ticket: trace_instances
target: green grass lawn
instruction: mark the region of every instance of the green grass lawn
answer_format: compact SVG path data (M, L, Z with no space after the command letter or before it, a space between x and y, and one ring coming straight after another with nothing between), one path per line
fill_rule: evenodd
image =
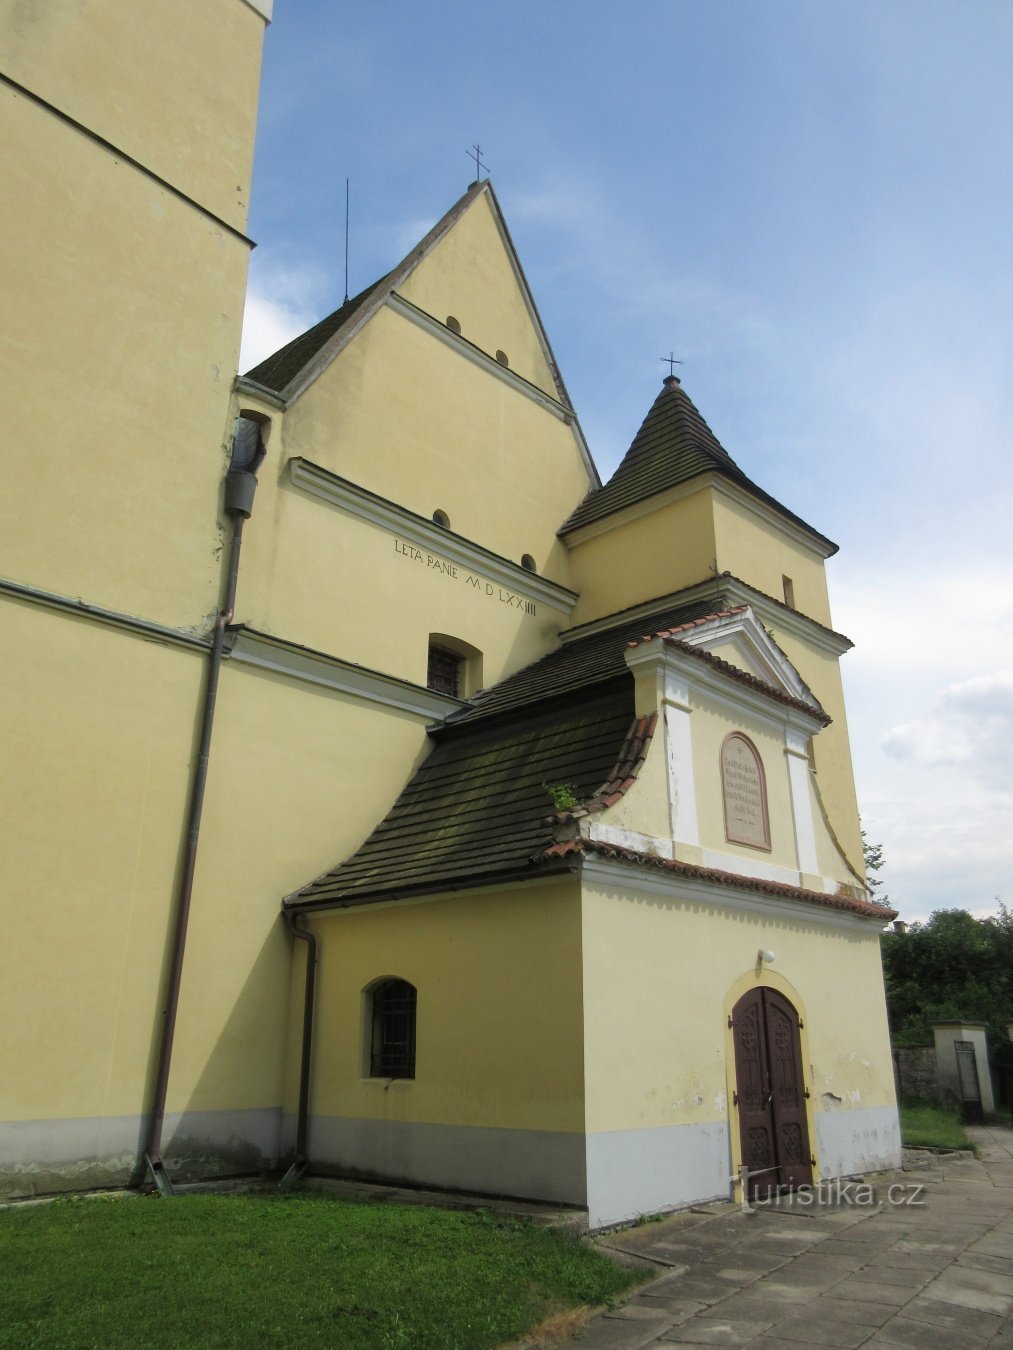
M285 1196L201 1194L164 1199L149 1197L82 1198L0 1211L0 1345L7 1347L275 1347L325 1345L335 1347L493 1347L510 1340L563 1308L604 1303L643 1277L614 1266L571 1234L498 1215L344 1201L316 1194Z
M903 1145L910 1147L920 1147L973 1150L973 1145L962 1126L957 1112L920 1099L911 1098L900 1100L899 1109Z

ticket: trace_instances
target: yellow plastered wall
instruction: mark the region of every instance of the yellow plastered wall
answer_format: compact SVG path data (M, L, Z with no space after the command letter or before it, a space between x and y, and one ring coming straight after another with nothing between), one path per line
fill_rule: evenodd
M619 524L593 537L570 542L571 586L582 594L571 619L574 626L709 579L716 549L711 489L704 489L653 512Z
M557 388L534 321L496 219L489 193L484 191L399 288L399 294L441 322L451 315L461 324L461 335L493 358L499 350L508 357L509 368L557 399Z
M0 982L0 1054L3 1070L3 1118L13 1120L132 1114L143 1110L165 942L179 854L191 752L204 665L201 655L158 645L93 623L0 598L7 651L19 655L0 664L6 772L1 786L4 827L4 890L9 907L4 940L4 978Z
M524 553L533 556L539 573L562 584L569 584L566 554L555 535L560 523L588 489L588 477L570 427L552 412L389 307L378 311L324 372L292 403L284 418L284 455L301 456L426 518L439 508L448 514L452 530L519 564Z
M428 746L423 719L232 662L223 671L202 833L206 842L199 854L169 1098L169 1110L233 1109L280 1105L292 947L279 911L281 897L306 884L351 853L383 817Z
M573 1132L583 1130L580 899L578 882L568 879L558 883L492 890L415 904L408 903L314 916L310 921L320 940L311 1105L312 1115ZM375 980L394 976L409 980L417 989L417 1078L392 1083L368 1077L365 989ZM294 981L294 1004L301 1011L302 982Z
M247 214L264 19L242 0L173 0L172 4L63 0L27 3L22 0L0 0L0 70L179 188L236 229L244 230Z
M483 683L491 684L550 650L566 620L565 613L536 600L533 616L509 601L516 593L478 571L453 563L434 551L417 549L397 534L356 517L293 486L284 473L276 494L267 473L244 547L242 619L252 626L425 686L429 634L445 633L482 651Z
M891 1106L894 1101L893 1073L882 988L878 927L838 929L809 921L801 907L798 920L730 908L714 895L700 901L637 892L633 876L629 884L584 883L583 960L585 989L596 991L585 1007L585 1082L588 1132L724 1122L729 1119L727 1018L734 1001L753 981L757 949L773 949L779 985L805 1017L810 1058L804 1067L815 1110ZM862 990L860 998L849 998L847 990ZM842 997L849 1015L841 1018Z
M782 598L782 576L790 576L793 582L795 609L828 628L832 626L824 562L820 557L744 507L720 495L715 497L715 528L719 566L775 599ZM801 675L833 722L814 739L814 756L818 774L818 785L830 824L851 864L862 874L862 853L857 804L839 659L792 635L774 621L770 628L771 634Z
M777 627L772 624L772 636L798 670L832 721L813 739L813 755L816 771L813 786L818 792L829 824L852 868L864 877L863 853L856 792L839 658L819 650Z
M793 582L795 609L827 627L831 624L823 557L795 539L786 530L721 492L715 492L713 497L716 556L719 571L728 571L762 592L778 600L783 599L783 577L788 576Z
M248 246L123 161L4 86L0 86L0 139L24 152L8 158L5 189L0 199L0 231L5 239L0 286L6 312L0 348L8 392L0 409L0 432L12 464L0 508L0 575L182 628L200 625L217 600L218 503L229 425L230 387L238 351Z
M763 865L770 864L789 869L798 869L791 798L783 735L761 723L734 719L733 715L717 707L702 695L695 704L692 714L693 755L700 843L703 848L716 850ZM770 851L729 842L726 837L721 766L721 746L732 731L741 731L751 740L760 756L765 776L771 847Z

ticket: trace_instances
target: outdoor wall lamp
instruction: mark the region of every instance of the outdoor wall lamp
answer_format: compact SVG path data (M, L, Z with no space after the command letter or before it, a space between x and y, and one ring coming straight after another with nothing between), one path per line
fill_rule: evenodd
M775 958L775 953L768 949L758 949L756 960L756 969L758 973L764 964L770 964L774 962Z

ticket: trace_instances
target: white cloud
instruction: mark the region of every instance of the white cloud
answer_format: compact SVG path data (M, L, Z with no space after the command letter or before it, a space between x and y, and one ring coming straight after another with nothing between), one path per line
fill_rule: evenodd
M932 707L923 715L894 727L883 736L882 744L885 751L897 759L921 766L961 766L973 777L996 791L1002 791L1009 782L1009 766L1013 757L1013 669L972 678L950 686L941 691Z
M281 267L267 256L252 265L245 307L240 362L240 370L245 371L270 355L319 320L328 310L323 281L316 269Z

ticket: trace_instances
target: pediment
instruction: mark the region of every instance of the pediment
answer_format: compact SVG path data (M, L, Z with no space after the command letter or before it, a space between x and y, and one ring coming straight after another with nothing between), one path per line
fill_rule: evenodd
M627 655L628 663L632 668L651 658L651 648L677 650L681 647L710 656L719 670L721 663L769 688L774 694L810 709L815 716L824 719L823 709L791 661L769 634L749 605L707 617L643 638Z

